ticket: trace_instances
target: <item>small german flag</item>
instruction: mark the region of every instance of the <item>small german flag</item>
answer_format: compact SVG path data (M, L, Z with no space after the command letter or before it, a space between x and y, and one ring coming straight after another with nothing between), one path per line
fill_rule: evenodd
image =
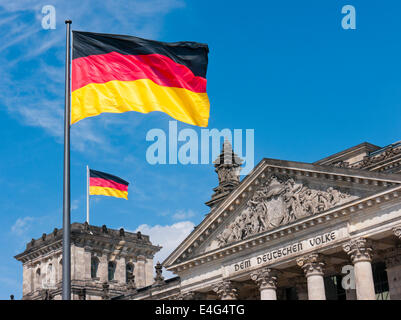
M166 43L129 36L73 31L71 117L71 124L75 123L84 118L98 115L103 112L118 113L133 111L144 113L158 111L166 113L177 120L197 126L206 127L208 123L210 105L206 91L206 75L208 60L208 45L194 42L184 42Z
M120 178L110 174L90 169L89 172L89 195L101 195L110 196L128 199L128 187L129 183L126 181Z

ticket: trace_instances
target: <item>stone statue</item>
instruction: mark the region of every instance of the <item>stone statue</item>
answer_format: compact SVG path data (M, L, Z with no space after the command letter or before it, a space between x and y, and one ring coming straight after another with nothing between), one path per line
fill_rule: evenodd
M110 300L109 285L107 281L102 284L103 291L102 289L102 300Z
M53 300L53 296L49 289L42 289L40 293L42 300Z
M154 285L160 285L164 284L164 277L162 275L162 269L163 267L160 262L157 262L156 266L155 267L155 271L156 275L154 279L155 281Z
M127 290L131 293L136 291L136 289L135 276L132 271L128 271L130 272L127 272Z

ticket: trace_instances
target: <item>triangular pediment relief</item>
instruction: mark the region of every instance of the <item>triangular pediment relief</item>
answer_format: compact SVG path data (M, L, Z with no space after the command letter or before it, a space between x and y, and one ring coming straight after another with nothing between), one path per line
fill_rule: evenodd
M233 220L227 224L222 226L222 232L216 232L216 238L212 240L212 244L208 250L224 246L237 241L243 240L253 235L279 227L290 223L296 220L323 212L334 207L356 199L359 197L337 188L325 185L319 186L311 186L306 182L296 182L292 177L275 174L271 174L253 193L243 208L237 211Z
M164 262L165 266L182 263L182 262L211 251L215 251L255 236L312 216L315 216L365 197L369 196L400 184L401 180L398 175L367 172L349 169L328 167L316 165L270 159L264 159L217 208L214 208L196 228Z

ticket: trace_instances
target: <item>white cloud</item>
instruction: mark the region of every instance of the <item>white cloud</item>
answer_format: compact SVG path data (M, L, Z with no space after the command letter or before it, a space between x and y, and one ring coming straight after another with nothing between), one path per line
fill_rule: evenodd
M11 228L11 232L17 236L25 238L32 224L35 219L32 217L31 217L27 216L29 217L20 218L19 217Z
M175 220L185 220L191 218L195 216L195 212L194 212L191 210L186 211L182 210L181 210L177 212L171 217Z
M159 245L163 247L154 257L154 263L155 265L158 261L163 262L168 256L189 234L194 228L194 223L190 221L181 221L183 222L178 222L171 225L160 225L150 226L146 224L140 225L135 232L139 231L144 234L150 236L150 241L155 245ZM170 272L164 270L163 274L165 278L169 278L175 275Z
M52 215L34 217L30 216L22 217L17 219L15 223L11 227L10 232L10 236L14 237L16 241L16 253L19 253L22 248L33 238L37 238L42 234L44 230L50 230L56 223L58 217L54 214L50 214ZM60 212L57 210L57 214Z

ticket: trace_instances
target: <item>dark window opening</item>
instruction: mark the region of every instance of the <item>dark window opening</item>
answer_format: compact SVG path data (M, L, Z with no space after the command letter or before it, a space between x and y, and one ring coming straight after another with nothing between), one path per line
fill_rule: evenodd
M127 284L129 280L131 275L132 275L134 270L134 266L130 263L129 262L126 266L126 282Z
M342 279L342 275L332 275L334 276L329 276L324 278L325 291L327 300L346 300L346 293L341 283Z
M91 277L92 279L97 277L97 273L99 261L98 260L96 257L93 257L91 260Z
M387 274L386 270L386 266L384 262L380 262L376 263L373 263L372 266L373 277L376 296L376 300L390 300L389 289Z
M115 263L110 261L108 264L108 280L110 281L114 280L115 272Z

